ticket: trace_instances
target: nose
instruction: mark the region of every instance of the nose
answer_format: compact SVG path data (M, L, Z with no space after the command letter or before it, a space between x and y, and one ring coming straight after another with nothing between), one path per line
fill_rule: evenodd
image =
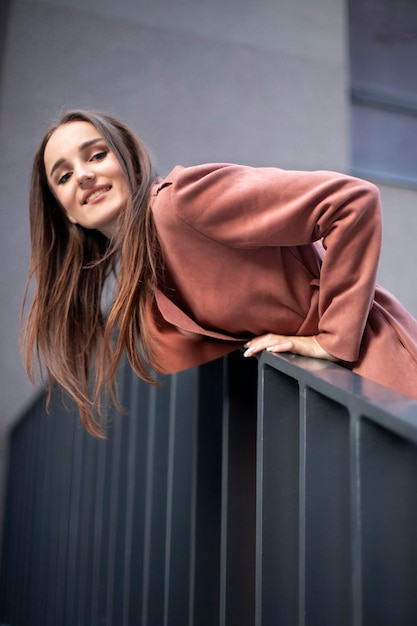
M94 181L95 177L95 176L94 172L89 169L85 167L80 167L78 171L77 172L77 179L79 184L81 188L87 187Z

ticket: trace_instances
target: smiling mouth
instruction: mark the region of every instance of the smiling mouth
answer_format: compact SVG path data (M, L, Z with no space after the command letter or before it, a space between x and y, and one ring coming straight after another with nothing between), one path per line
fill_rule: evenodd
M85 200L83 204L87 204L104 193L107 192L111 189L111 185L108 186L103 188L102 188L91 193Z

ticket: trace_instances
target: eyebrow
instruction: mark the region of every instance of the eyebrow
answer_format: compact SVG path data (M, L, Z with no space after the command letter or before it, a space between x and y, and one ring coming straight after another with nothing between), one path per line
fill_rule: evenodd
M94 138L86 141L81 144L78 149L80 153L81 152L90 146L101 141L104 141L102 137L97 137L99 138ZM56 170L56 169L60 167L66 160L65 158L61 158L56 161L52 167L50 173L51 177Z

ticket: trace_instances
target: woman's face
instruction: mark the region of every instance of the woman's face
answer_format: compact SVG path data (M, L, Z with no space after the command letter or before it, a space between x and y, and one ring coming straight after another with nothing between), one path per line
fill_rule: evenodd
M103 137L91 123L84 121L74 121L62 125L53 132L45 147L44 160L48 182L53 193L62 206L69 220L89 229L97 229L110 239L114 234L118 215L126 203L129 192L128 181L115 155L110 150Z

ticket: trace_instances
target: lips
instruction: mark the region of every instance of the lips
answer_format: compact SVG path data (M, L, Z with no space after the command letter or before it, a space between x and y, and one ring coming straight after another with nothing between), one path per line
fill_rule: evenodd
M108 185L104 186L96 187L90 190L83 196L82 203L83 205L87 204L104 193L108 192L111 188L111 185Z

